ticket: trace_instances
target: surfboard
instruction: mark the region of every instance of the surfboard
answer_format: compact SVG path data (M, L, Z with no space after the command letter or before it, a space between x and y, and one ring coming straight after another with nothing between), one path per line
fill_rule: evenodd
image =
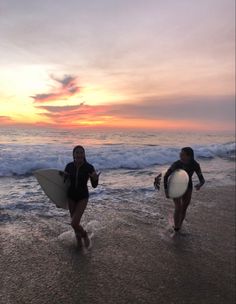
M67 191L69 186L69 180L64 178L63 173L63 171L60 171L56 169L41 169L33 172L33 173L44 192L48 197L57 207L65 209L68 209L67 195Z
M188 187L189 179L189 177L186 171L181 169L179 169L175 171L169 176L168 181L167 187L169 196L171 198L179 198L183 196L186 191Z
M183 169L179 169L175 171L169 176L167 183L167 187L168 193L170 198L178 198L182 196L186 192L188 185L189 181L189 177L186 171L182 170ZM162 172L155 178L154 185L155 189L156 189L161 192L164 192L164 177L167 171L166 170Z

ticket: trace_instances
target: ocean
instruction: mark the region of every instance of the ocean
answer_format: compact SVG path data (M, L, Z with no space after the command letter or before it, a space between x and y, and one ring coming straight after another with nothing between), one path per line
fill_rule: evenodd
M85 146L87 159L101 174L99 187L95 189L90 188L90 207L120 210L132 210L146 216L154 216L158 213L155 205L148 203L151 199L160 197L164 193L158 193L153 186L153 182L155 175L166 170L178 157L180 148L184 146L190 146L194 148L196 159L200 162L206 182L205 187L211 187L234 184L235 180L234 166L235 156L235 141L234 134L213 134L152 131L96 130L69 130L38 128L21 128L5 127L0 129L0 193L1 197L0 206L0 222L13 222L33 214L42 217L48 217L65 216L66 211L58 209L53 205L45 195L32 174L34 170L44 168L55 168L63 170L68 162L72 161L72 148L78 144ZM193 182L197 182L196 175Z

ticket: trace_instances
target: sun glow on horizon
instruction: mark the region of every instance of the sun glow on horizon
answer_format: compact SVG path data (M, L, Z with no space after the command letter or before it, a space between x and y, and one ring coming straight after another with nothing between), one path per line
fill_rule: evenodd
M0 54L1 67L0 74L0 125L53 126L59 128L72 128L83 127L163 129L222 130L234 130L235 112L234 98L235 94L235 6L233 1L208 0L200 2L192 0L184 1L180 4L176 1L158 1L142 2L134 6L135 1L117 1L111 4L102 0L98 6L85 1L75 1L69 6L62 1L37 1L37 10L34 3L29 5L24 0L19 7L16 0L6 1L0 23L2 30ZM83 22L85 15L91 22ZM63 19L57 17L57 13L62 14Z

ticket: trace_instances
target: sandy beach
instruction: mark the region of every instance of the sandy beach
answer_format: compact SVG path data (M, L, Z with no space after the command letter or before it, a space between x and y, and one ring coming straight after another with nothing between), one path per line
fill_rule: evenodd
M91 250L87 252L79 252L75 245L73 236L69 224L69 217L65 220L32 216L31 220L22 218L17 221L11 222L10 217L1 227L1 262L0 266L1 278L0 302L5 304L28 303L40 304L45 303L86 303L90 304L97 303L138 303L153 304L160 303L187 304L234 303L235 297L235 196L234 187L229 186L214 188L206 188L198 193L194 193L193 200L182 233L174 237L170 230L170 217L172 209L172 202L161 197L158 201L153 201L159 208L160 216L146 217L138 212L117 210L102 208L94 210L93 206L89 207L83 220L85 224L89 222L93 224L93 245ZM101 221L97 223L93 223L93 212L99 213Z

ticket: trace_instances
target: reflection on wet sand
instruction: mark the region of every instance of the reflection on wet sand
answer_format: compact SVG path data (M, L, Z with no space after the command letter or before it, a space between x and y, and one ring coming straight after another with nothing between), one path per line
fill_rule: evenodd
M69 224L69 218L68 214L44 218L34 213L30 216L26 214L13 221L7 220L2 222L0 239L1 249L1 298L3 302L11 304L20 303L78 303L82 304L101 303L128 303L163 304L170 303L179 304L200 303L229 304L234 303L235 289L234 258L235 254L234 239L234 187L218 187L217 189L207 190L194 195L194 199L182 232L174 235L170 228L168 218L173 207L171 201L163 200L154 203L158 212L149 217L136 210L120 210L109 208L104 209L94 204L90 206L83 220L91 234L93 246L89 251L78 251L74 236ZM10 219L13 211L8 210Z

